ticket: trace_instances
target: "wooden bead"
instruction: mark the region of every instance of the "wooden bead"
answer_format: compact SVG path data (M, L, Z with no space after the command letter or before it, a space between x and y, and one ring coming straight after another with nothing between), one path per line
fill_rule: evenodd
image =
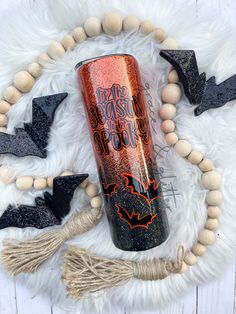
M163 42L167 37L167 35L164 29L160 28L157 28L154 33L154 39L160 41L158 42Z
M87 178L78 186L81 188L85 189L87 186L89 182L89 178Z
M66 50L70 50L68 49L72 50L75 46L75 41L73 37L70 35L68 34L64 36L61 42L61 43L65 49Z
M5 184L9 184L14 182L15 180L9 168L5 166L1 166L0 169L0 180Z
M123 21L123 29L125 32L129 32L133 31L138 30L140 26L140 22L139 18L133 15L129 15L125 17Z
M198 239L201 244L205 245L209 245L213 244L215 240L215 236L214 232L207 229L202 229L199 234L199 235Z
M83 27L77 27L73 30L72 35L73 37L76 42L80 43L86 40L87 38L87 36L85 32Z
M180 140L175 144L174 148L177 153L182 157L185 157L189 155L192 149L191 144L186 140Z
M188 270L188 266L183 260L181 268L180 273L184 273Z
M0 127L5 127L7 125L8 119L6 115L4 114L0 114Z
M199 165L200 170L203 172L211 171L213 169L213 165L212 161L206 158L205 157Z
M23 190L22 191L31 189L33 185L33 178L29 176L23 176L16 179L16 186L19 190Z
M174 105L170 104L164 104L163 106L162 104L160 111L159 110L159 114L161 118L161 119L166 120L172 120L176 115L176 107Z
M198 152L199 151L192 150L192 151L188 157L188 159L191 163L196 165L200 163L202 161L203 157L202 153Z
M100 196L96 196L92 198L90 203L92 207L96 208L100 208L102 205L102 198Z
M60 42L54 41L50 43L48 47L48 54L52 59L57 60L61 59L64 55L65 54L65 50Z
M213 231L217 229L218 229L219 225L218 219L216 219L208 218L205 225L205 228Z
M92 183L89 183L86 188L85 190L86 194L90 197L95 197L97 195L98 191L98 189L96 185Z
M217 206L221 204L223 200L223 196L221 192L217 190L213 190L208 192L206 197L206 201L208 205Z
M153 24L149 21L143 21L142 23L141 21L140 28L141 33L144 33L142 34L147 35L151 33L154 29Z
M203 173L202 178L202 185L207 189L212 190L216 190L220 188L221 186L222 181L222 177L220 173L214 170L213 170Z
M42 73L42 68L39 63L33 62L35 63L31 63L28 68L28 72L35 78L38 78Z
M169 133L174 131L175 129L175 123L171 120L166 120L162 122L161 126L161 130L165 133Z
M35 80L31 74L27 71L21 71L17 73L16 73L13 80L14 84L15 87L22 92L26 93L27 92L31 91L32 88L35 82Z
M47 63L50 63L52 60L47 53L41 53L38 58L38 63L42 66L43 66Z
M53 186L53 179L55 179L51 176L50 176L48 177L47 178L47 183L48 187L52 188Z
M172 132L171 132L165 135L166 144L167 143L169 145L173 145L177 143L178 141L178 137L176 133Z
M181 91L180 87L176 84L170 83L165 86L162 91L162 98L164 102L172 104L177 104L181 97Z
M205 246L200 243L195 243L192 248L191 250L193 254L197 256L201 256L205 254L206 250L206 246Z
M3 100L0 100L0 113L4 114L8 112L10 108L11 105L7 102Z
M85 21L84 25L84 29L87 35L90 37L98 36L101 32L102 30L101 23L99 19L95 17L90 17Z
M22 94L13 86L9 86L9 88L8 86L4 92L4 99L10 103L13 104L17 103L22 96Z
M208 206L207 211L209 219L210 218L218 218L220 214L220 208L216 206Z
M172 72L171 70L168 76L168 79L169 83L177 83L179 80L178 74L177 74L176 70L172 70Z
M0 127L0 132L5 133L7 132L7 128L5 127Z
M176 40L172 38L169 37L165 39L162 43L163 48L169 49L172 50L176 50L178 47Z
M110 12L106 14L102 22L102 26L104 31L106 34L114 36L120 34L120 33L122 30L122 17L119 13L115 12Z
M187 265L191 266L197 263L197 257L190 251L186 253L184 257L184 261Z
M35 189L38 190L43 190L47 188L47 180L43 178L37 178L39 179L35 179L33 184Z
M67 176L74 175L74 172L69 170L67 171L62 172L60 176Z

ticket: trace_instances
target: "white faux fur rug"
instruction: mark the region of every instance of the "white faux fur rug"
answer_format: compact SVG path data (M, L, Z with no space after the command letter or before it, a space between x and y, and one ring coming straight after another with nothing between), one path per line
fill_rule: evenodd
M212 11L203 18L197 17L195 7L188 4L188 1L138 0L99 0L43 0L37 1L23 1L19 8L13 8L1 22L0 37L0 85L1 91L11 83L14 73L27 67L29 63L35 61L40 52L45 51L51 40L59 40L76 26L81 25L87 17L96 15L101 18L107 11L117 10L124 15L135 14L142 19L150 19L155 25L165 28L170 36L176 38L181 48L195 50L200 70L207 72L208 77L215 75L219 83L236 72L236 60L234 54L236 47L235 34L229 29L224 29ZM235 249L236 243L235 212L236 196L236 171L235 167L236 139L236 103L232 102L218 109L206 112L199 117L194 117L192 108L184 98L179 104L176 120L178 134L192 143L193 147L212 159L216 168L221 172L224 178L223 187L224 200L216 243L209 248L205 256L200 258L198 264L192 267L184 275L173 275L161 281L149 282L134 280L122 286L99 293L94 297L77 302L67 299L65 289L60 279L62 262L66 246L46 263L33 275L22 276L38 293L45 292L52 295L54 301L73 313L119 313L124 307L138 311L147 308L157 308L165 305L184 293L190 285L209 281L212 277L219 276ZM52 128L47 159L43 160L32 157L19 158L7 156L1 157L2 163L8 165L16 175L55 176L69 168L77 173L89 173L93 181L98 182L97 171L88 132L82 100L77 88L74 67L77 62L90 57L112 53L131 53L138 59L143 75L143 83L149 83L157 121L152 123L154 141L162 147L166 145L161 131L158 110L161 104L160 97L161 90L166 82L169 65L159 57L160 45L152 40L152 35L144 37L138 33L110 37L102 35L77 46L73 52L68 52L62 60L48 64L31 92L23 97L10 111L8 131L12 132L14 127L31 120L31 99L35 97L60 92L68 92L69 96L57 111ZM159 247L143 252L124 252L115 248L111 241L107 220L105 216L96 228L70 242L99 255L110 257L137 260L146 260L154 257L175 258L177 245L182 244L189 249L196 240L199 230L203 227L206 217L206 207L204 203L205 190L200 185L200 170L175 154L173 149L165 149L158 152L157 159L158 165L164 169L164 176L172 176L167 182L172 183L178 195L168 197L170 210L168 212L170 235L167 241ZM16 202L32 204L34 198L43 192L19 192L14 185L6 186L0 183L0 210L4 211L9 203ZM0 237L29 238L42 232L30 228L26 230L7 229L0 232ZM82 208L87 201L82 194L76 192L72 206L72 213Z

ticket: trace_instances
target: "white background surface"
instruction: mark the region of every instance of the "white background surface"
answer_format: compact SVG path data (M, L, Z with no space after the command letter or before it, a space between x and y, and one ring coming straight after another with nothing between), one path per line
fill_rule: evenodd
M227 267L225 272L220 279L203 286L194 287L189 291L188 295L186 295L176 303L163 310L152 312L146 312L146 314L150 313L161 314L176 314L180 313L185 314L236 314L236 275L236 261L234 258ZM50 299L46 296L35 296L28 290L17 282L17 279L11 279L0 271L0 314L65 314L65 311L51 304ZM211 6L217 7L218 15L216 18L221 20L224 23L229 23L236 29L236 0L206 0L210 10ZM0 15L9 6L20 0L0 0ZM198 3L205 0L196 0L196 12L197 14L201 14L201 10L198 10ZM195 1L195 0L187 0L190 1ZM133 313L126 313L129 314L135 314Z

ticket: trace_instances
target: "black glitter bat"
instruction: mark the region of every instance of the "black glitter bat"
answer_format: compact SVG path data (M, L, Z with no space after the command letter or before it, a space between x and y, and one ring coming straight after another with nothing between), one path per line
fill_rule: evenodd
M195 53L193 50L161 50L160 55L168 61L176 70L178 74L180 81L182 82L186 97L189 99L190 103L194 105L198 104L194 111L195 115L199 115L208 109L221 107L229 101L236 99L236 75L234 75L218 85L217 84L214 76L210 78L206 81L206 75L204 72L199 75L197 63Z
M111 196L112 194L113 193L114 193L118 186L119 185L115 184L111 183L113 184L107 184L109 185L102 184L102 188L103 188L104 195Z
M8 207L0 218L0 229L11 227L23 228L30 227L34 227L40 229L54 225L60 224L63 217L69 213L70 209L70 203L73 197L74 192L77 187L88 177L88 174L79 174L75 175L60 177L56 177L53 182L53 194L46 192L44 194L44 198L40 197L35 198L35 206L25 205L21 205L17 206L9 205Z
M152 223L157 216L157 214L152 215L150 214L145 215L145 216L142 217L141 218L139 213L132 212L131 214L128 213L126 209L119 204L115 204L115 205L117 208L117 213L121 219L125 221L129 226L132 229L139 227L141 227L147 229L148 229L149 225L152 224Z
M156 199L161 197L159 188L160 186L160 180L157 184L154 179L150 181L145 185L142 183L140 179L128 173L123 173L122 175L126 180L126 187L130 188L131 190L131 194L135 194L142 197L150 204Z
M32 123L25 123L24 128L18 128L15 130L16 134L14 135L0 132L0 154L8 153L19 157L28 156L37 156L43 158L47 158L47 153L46 149L49 137L50 127L53 121L55 112L57 108L60 104L68 95L67 93L62 93L35 98L34 98L32 102Z

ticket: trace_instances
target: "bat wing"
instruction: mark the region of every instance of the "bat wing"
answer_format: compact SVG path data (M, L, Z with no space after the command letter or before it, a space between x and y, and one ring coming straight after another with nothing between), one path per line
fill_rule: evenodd
M182 82L186 97L188 98L191 104L195 104L200 103L204 88L206 80L206 73L199 74L197 62L194 50L161 50L160 55L164 58L174 67L178 74L180 81Z
M102 185L104 194L105 195L111 196L115 191L118 186L119 185L115 184L111 183L113 184L104 185L104 184Z

